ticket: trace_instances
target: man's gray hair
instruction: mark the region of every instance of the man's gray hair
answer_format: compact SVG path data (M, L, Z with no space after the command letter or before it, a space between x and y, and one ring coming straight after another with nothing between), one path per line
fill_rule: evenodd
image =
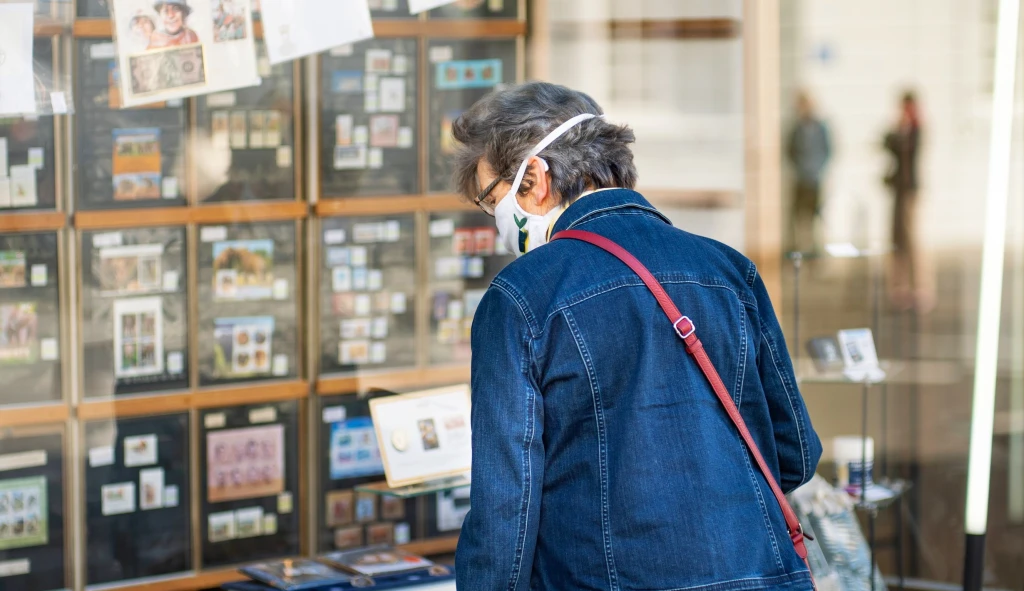
M491 93L473 105L453 123L452 133L459 146L455 159L454 184L457 191L467 198L474 198L482 188L477 178L477 165L482 158L504 180L512 184L522 162L544 137L567 120L584 113L603 114L602 110L589 95L558 85L541 82L531 82ZM554 194L564 203L573 200L589 188L595 189L617 187L633 189L637 181L637 172L629 145L636 140L630 127L615 125L596 117L577 124L539 154L549 164ZM525 177L519 189L521 195L529 191L534 183Z

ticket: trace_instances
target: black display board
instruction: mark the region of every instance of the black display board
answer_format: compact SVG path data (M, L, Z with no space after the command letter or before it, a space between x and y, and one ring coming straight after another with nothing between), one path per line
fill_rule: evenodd
M31 116L33 117L0 118L0 184L6 184L8 188L0 187L0 215L10 211L44 210L56 208L55 124L53 115ZM34 60L41 64L53 64L53 41L48 38L37 38L33 44ZM42 80L49 89L53 82Z
M417 282L415 217L408 214L396 216L328 218L322 220L323 255L321 260L320 333L321 373L329 373L410 366L416 364L415 297Z
M430 18L475 19L513 19L518 17L518 10L519 0L457 0L449 4L429 11Z
M271 66L262 42L257 42L258 66L262 82L259 86L202 96L197 99L197 117L199 124L198 159L200 200L210 202L266 200L291 200L295 199L294 136L294 62Z
M54 402L61 399L61 383L59 292L58 237L56 232L25 234L0 234L0 383L0 405Z
M299 344L298 303L301 297L297 264L298 239L294 220L252 224L203 226L199 228L199 360L200 386L258 380L292 378L299 373Z
M193 569L191 531L189 460L189 417L187 413L170 415L95 421L84 424L86 455L83 459L86 493L86 585L96 585L184 572Z
M401 499L354 491L354 487L384 480L384 469L380 457L369 409L371 396L346 395L321 398L321 419L319 445L320 494L318 498L320 518L317 527L317 547L320 552L346 549L379 543L404 544L424 537L418 518L422 499Z
M75 90L76 111L77 205L82 210L158 207L185 205L186 180L185 175L186 112L181 100L121 110L117 79L120 74L116 64L113 42L104 40L80 40L78 44L78 66Z
M327 197L359 195L389 195L418 193L420 181L417 143L418 131L417 43L415 39L382 39L378 38L336 48L320 56L321 88L321 127L320 131L321 191Z
M429 71L425 73L429 81L428 144L428 162L429 190L433 192L451 191L451 160L455 150L455 144L451 134L451 126L455 119L471 105L501 84L513 83L516 79L517 67L517 43L515 39L475 40L445 40L435 39L428 42Z
M86 398L126 395L189 388L189 379L186 232L184 227L155 227L155 228L83 232L81 240L82 266L82 295L81 328Z
M300 552L300 526L303 504L299 489L299 402L285 402L269 404L205 410L199 413L200 497L202 565L207 568L295 555Z
M434 364L467 363L470 359L470 340L472 320L478 305L491 282L506 265L515 259L498 240L493 218L481 212L439 212L431 214L428 229L430 244L430 257L428 266L430 314L430 362Z
M66 588L65 523L63 437L60 432L17 436L0 432L0 587L5 591L52 591Z
M77 13L79 18L109 18L111 14L108 2L110 0L77 0L76 4L77 8Z

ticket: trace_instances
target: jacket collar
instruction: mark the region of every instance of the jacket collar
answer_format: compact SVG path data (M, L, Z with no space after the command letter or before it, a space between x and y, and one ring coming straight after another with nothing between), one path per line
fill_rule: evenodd
M627 189L612 189L599 191L582 197L573 202L559 217L552 228L551 235L562 231L571 229L597 216L609 213L613 214L629 210L642 210L670 225L670 220L661 213L640 194L635 191Z

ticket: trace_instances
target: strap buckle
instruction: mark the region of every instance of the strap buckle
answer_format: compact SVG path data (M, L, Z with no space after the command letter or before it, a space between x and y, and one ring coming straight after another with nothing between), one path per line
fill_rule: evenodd
M798 523L798 527L795 533L791 530L790 531L791 538L795 539L802 538L813 541L815 538L810 534L805 532L802 523Z
M695 324L686 316L682 316L673 323L673 327L678 336L682 339L685 340L695 333ZM689 324L689 330L685 334L680 330L680 324L685 322Z

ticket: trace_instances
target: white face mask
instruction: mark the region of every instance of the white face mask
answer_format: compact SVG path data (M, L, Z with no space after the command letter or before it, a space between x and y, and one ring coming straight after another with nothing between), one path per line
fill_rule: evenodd
M599 116L592 114L581 114L567 121L554 130L533 148L521 165L509 191L498 203L494 211L495 220L501 242L505 245L508 251L520 256L547 243L549 230L553 222L563 211L564 207L556 207L544 215L532 214L525 211L519 203L517 193L525 174L529 159L537 155L562 135L579 123ZM549 168L547 163L541 159L544 169L541 173L546 172Z

